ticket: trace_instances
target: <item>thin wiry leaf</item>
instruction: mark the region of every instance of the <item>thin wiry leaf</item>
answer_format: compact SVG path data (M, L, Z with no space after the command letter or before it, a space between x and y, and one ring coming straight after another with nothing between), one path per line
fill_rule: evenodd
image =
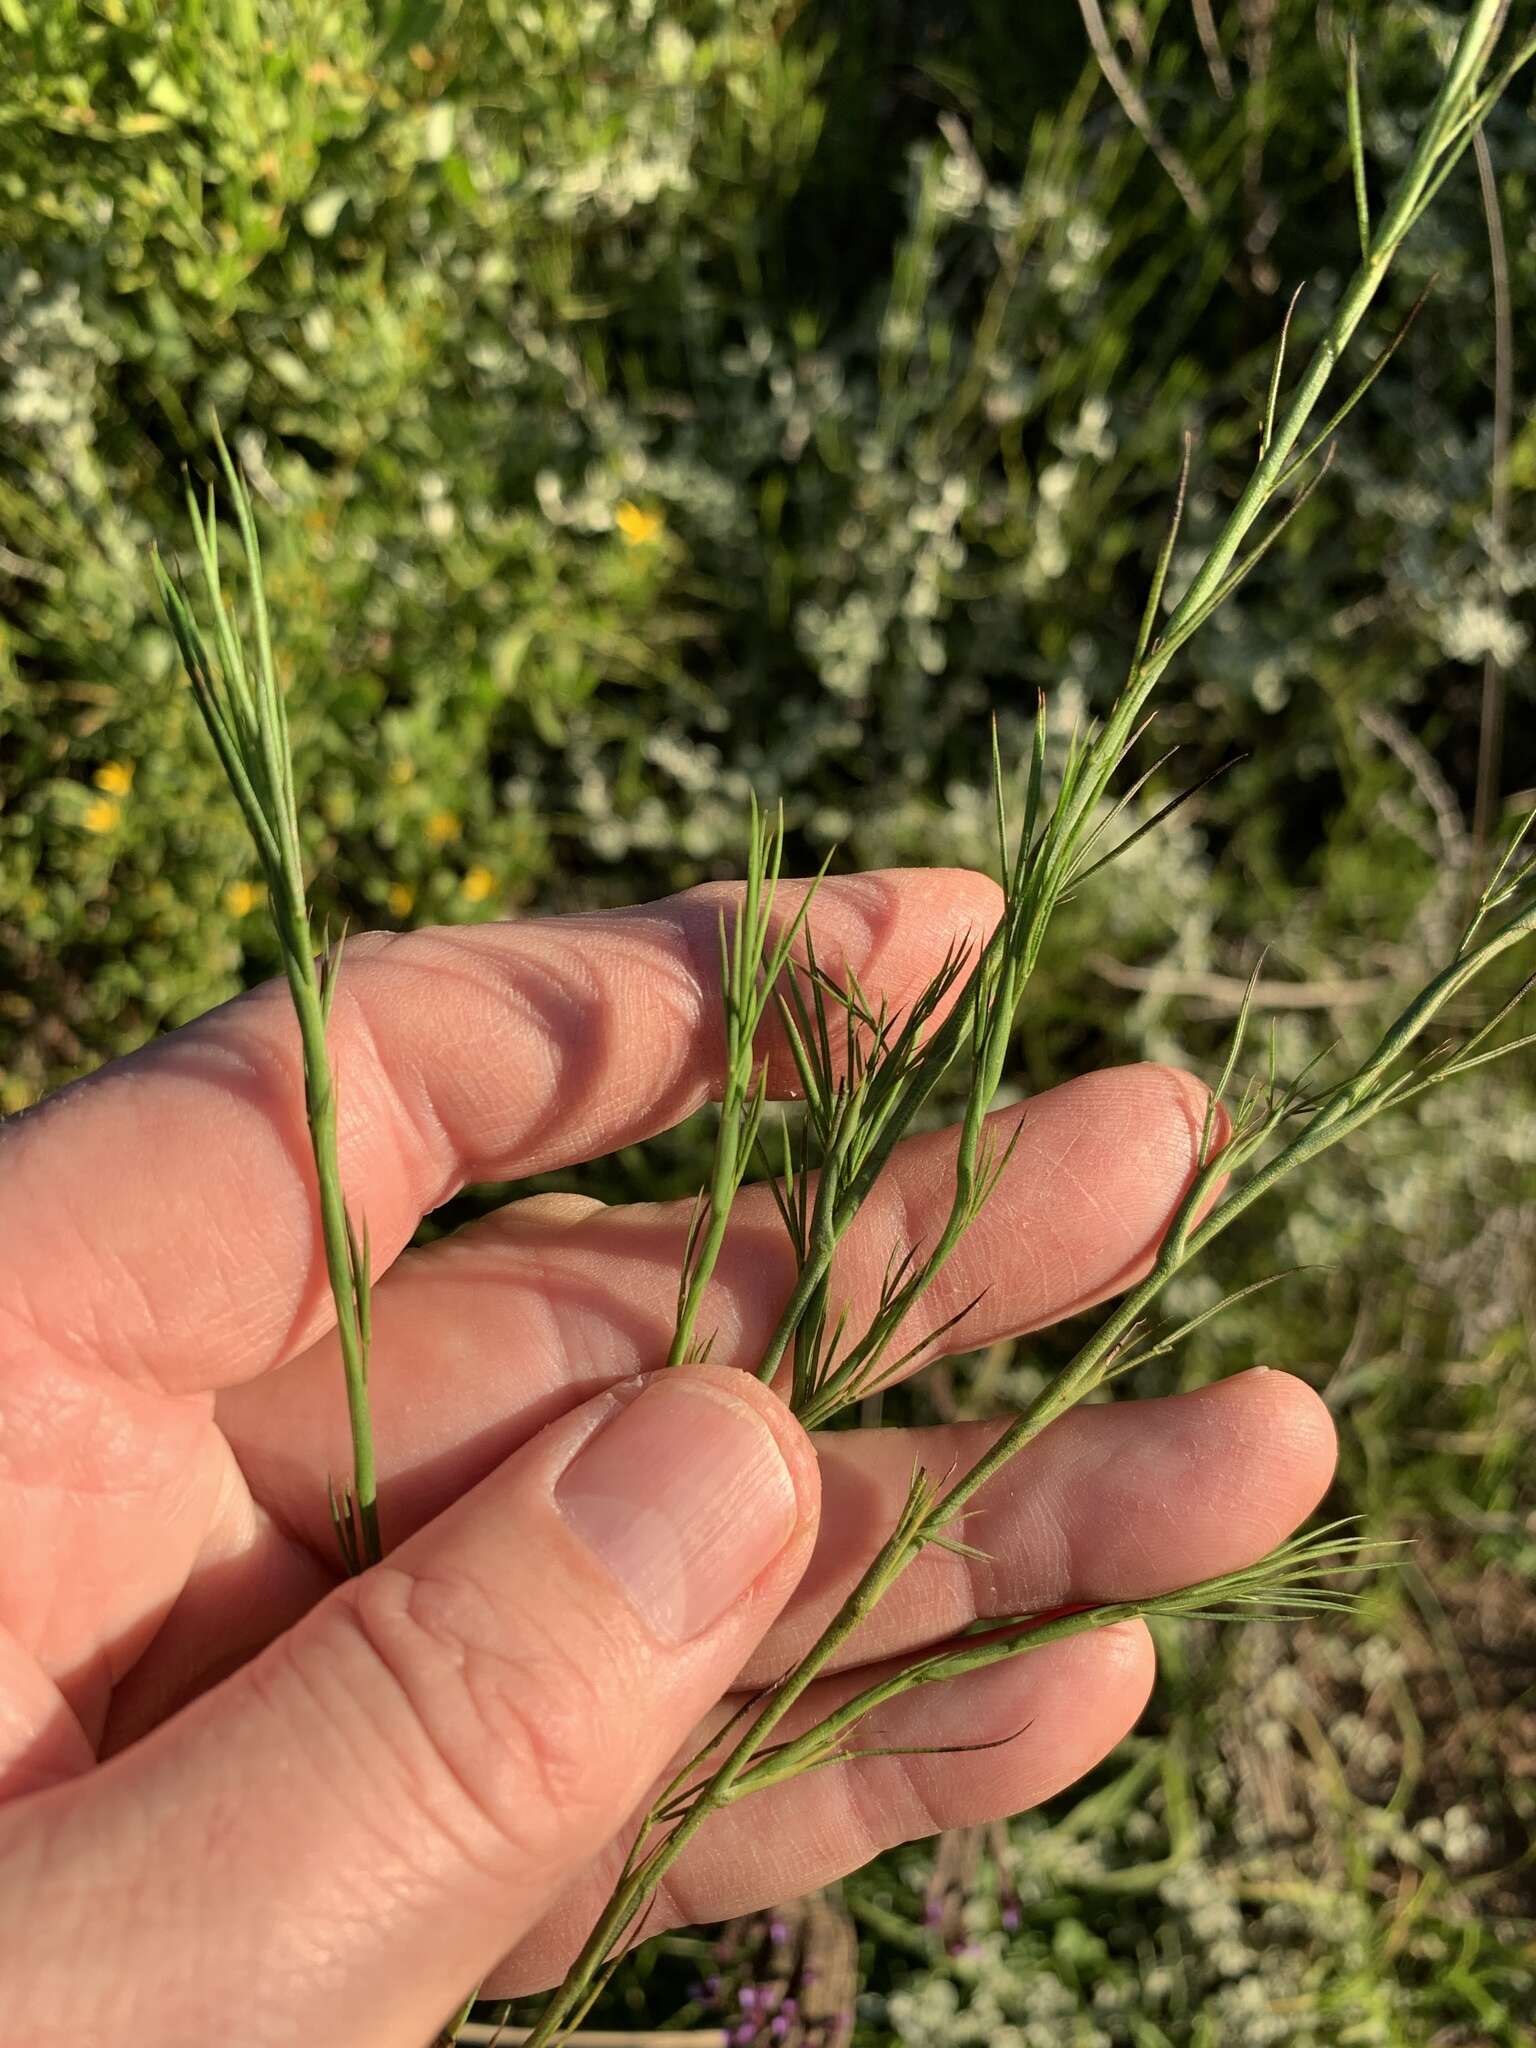
M1369 261L1371 247L1371 227L1366 164L1361 113L1357 38L1351 30L1347 40L1347 71L1346 112L1359 241L1362 261Z
M1295 287L1283 318L1268 388L1260 436L1260 461L1267 455L1273 433L1290 327L1299 300L1305 288L1304 281Z
M1183 442L1183 452L1173 510L1154 571L1139 629L1131 666L1133 673L1138 669L1153 637L1169 570L1183 519L1194 446L1193 436L1186 431Z

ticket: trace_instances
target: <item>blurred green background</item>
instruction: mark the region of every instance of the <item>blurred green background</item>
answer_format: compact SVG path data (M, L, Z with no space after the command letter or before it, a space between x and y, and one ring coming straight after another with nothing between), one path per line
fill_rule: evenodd
M1305 278L1295 336L1309 338L1356 253L1342 108L1346 7L1301 0L1123 0L1103 13L1156 151L1103 83L1075 0L720 0L288 0L0 0L0 1108L10 1111L273 970L254 866L153 612L147 548L185 545L180 469L204 473L215 411L258 494L321 909L395 927L637 897L734 870L748 788L785 799L798 862L986 864L988 721L1016 748L1040 686L1063 734L1122 674L1187 429L1198 438L1178 579L1242 483L1286 297ZM1345 1443L1337 1506L1413 1547L1345 1628L1176 1635L1146 1728L1085 1790L995 1836L911 1849L849 1883L835 1909L861 1942L860 2040L939 2044L1497 2044L1536 2041L1536 1484L1532 1478L1536 1097L1529 1060L1429 1097L1235 1231L1179 1298L1190 1309L1278 1264L1315 1268L1223 1318L1158 1383L1191 1384L1259 1359L1306 1373L1330 1400ZM1432 277L1425 314L1344 435L1330 476L1235 603L1175 665L1158 723L1185 776L1245 758L1063 917L1020 1033L1017 1088L1144 1053L1211 1066L1260 943L1284 1065L1339 1041L1354 1050L1451 942L1478 861L1477 826L1530 802L1535 440L1524 339L1536 310L1536 132L1524 83L1489 126L1503 253L1470 158L1413 241L1365 342L1378 347ZM1376 196L1403 160L1458 9L1386 0L1357 10ZM625 1971L607 2009L652 2024L679 2013L709 1952L677 1939ZM1016 1400L1053 1358L1049 1340L961 1367L923 1395L941 1407ZM696 1127L581 1182L615 1196L688 1189L705 1134ZM1485 732L1488 695L1509 698L1498 745Z

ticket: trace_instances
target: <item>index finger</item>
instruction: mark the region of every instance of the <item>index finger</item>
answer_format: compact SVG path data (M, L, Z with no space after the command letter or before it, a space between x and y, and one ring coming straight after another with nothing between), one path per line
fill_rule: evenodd
M247 1380L312 1341L332 1320L315 1206L297 1031L285 987L273 982L55 1096L0 1132L0 1304L27 1349L180 1393ZM704 1102L720 1076L718 921L739 892L713 885L636 910L359 939L347 947L329 1039L338 1086L342 1180L382 1270L408 1241L420 1218L473 1179L513 1178L600 1155L669 1127ZM902 1005L920 992L956 940L981 944L997 918L995 885L967 871L901 870L827 881L811 914L817 955ZM808 884L783 883L775 914L791 917ZM791 1067L770 1057L770 1086L789 1088Z

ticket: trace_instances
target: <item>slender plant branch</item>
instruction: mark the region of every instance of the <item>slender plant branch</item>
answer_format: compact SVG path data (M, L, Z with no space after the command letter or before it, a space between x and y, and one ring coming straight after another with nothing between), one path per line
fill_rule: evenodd
M339 1162L336 1087L327 1042L343 942L315 947L307 903L287 709L273 651L258 535L247 488L215 426L217 449L244 556L250 619L249 647L239 632L221 581L216 501L211 486L205 510L189 484L188 504L213 644L211 649L188 593L156 553L153 563L159 594L202 718L249 830L266 881L267 900L299 1029L307 1120L317 1185L322 1241L344 1371L353 1456L351 1483L329 1493L333 1522L347 1569L357 1572L382 1556L373 1435L367 1385L372 1271L366 1223L359 1232L345 1202Z
M1210 0L1192 0L1197 30L1213 83L1222 100L1231 100L1233 96L1233 80L1221 44Z
M1210 201L1183 156L1161 132L1145 100L1116 53L1099 0L1077 0L1086 35L1102 73L1124 111L1170 179L1193 219L1205 222L1211 214Z
M709 1345L698 1345L697 1326L704 1294L723 1245L733 1204L752 1161L766 1096L766 1066L757 1065L756 1038L803 927L821 874L809 885L794 916L770 943L776 889L782 867L784 836L782 808L773 822L763 817L752 796L747 873L742 902L729 933L722 913L720 935L721 995L725 1040L725 1076L710 1182L695 1210L682 1261L677 1319L667 1364L674 1365L706 1357Z

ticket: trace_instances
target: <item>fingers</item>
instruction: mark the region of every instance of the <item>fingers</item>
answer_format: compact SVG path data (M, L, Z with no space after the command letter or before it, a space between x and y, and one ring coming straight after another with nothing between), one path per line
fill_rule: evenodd
M286 989L274 982L43 1104L0 1137L0 1295L21 1336L42 1353L180 1392L236 1383L298 1348L329 1321L308 1161L296 1030ZM329 1040L339 1080L343 1182L369 1226L376 1271L395 1257L421 1216L469 1180L526 1174L600 1153L667 1128L706 1099L719 1074L718 924L738 890L709 887L633 911L355 940L348 948ZM956 871L905 871L832 880L819 892L812 920L818 957L833 973L846 966L899 1006L918 994L957 939L981 943L995 919L999 892L983 877ZM806 885L784 884L778 916L791 916ZM790 1063L780 1054L770 1082L787 1085Z
M981 1621L1156 1594L1239 1568L1270 1551L1311 1514L1332 1481L1338 1443L1328 1408L1302 1381L1259 1369L1182 1396L1079 1407L1056 1421L981 1492L957 1533L979 1555L969 1558L931 1547L900 1578L831 1668L860 1664L938 1643ZM754 1653L739 1681L748 1688L766 1684L794 1665L815 1642L894 1526L917 1466L934 1473L967 1471L1003 1426L980 1423L946 1428L844 1432L821 1436L822 1510L816 1553L782 1618Z
M692 1205L607 1210L571 1202L512 1208L402 1261L377 1290L371 1379L384 1513L393 1533L419 1526L555 1414L614 1379L664 1363L675 1316L677 1272ZM1146 1064L1087 1075L1029 1101L1017 1147L998 1188L902 1334L898 1351L975 1303L951 1343L964 1348L1049 1322L1125 1286L1146 1265L1193 1171L1207 1099L1199 1083L1171 1069ZM331 1344L221 1399L219 1414L257 1496L287 1525L330 1554L324 1475L345 1468L348 1443L339 1364ZM873 1309L891 1253L933 1241L953 1195L954 1132L923 1135L902 1144L845 1241L835 1272L834 1308L846 1302L855 1331ZM702 1320L714 1361L754 1367L794 1279L787 1240L766 1185L743 1192ZM1020 1110L994 1119L1005 1139L1018 1125Z
M386 1563L336 1591L261 1658L62 1797L50 1791L0 1812L0 1861L9 1893L36 1906L0 1928L0 1982L50 1987L47 2011L6 2015L19 2040L138 2038L188 2048L216 2032L231 1982L249 1987L251 2038L421 2046L500 1951L613 1836L781 1607L813 1542L817 1482L811 1445L769 1393L735 1374L699 1368L606 1396L568 1416ZM38 1969L38 1942L58 1950L59 1969ZM132 1873L134 1911L120 1909L124 1873ZM65 1967L89 1945L90 1971Z
M90 1767L96 1760L79 1722L32 1654L10 1632L0 1628L0 1804L67 1780Z
M901 1842L1015 1813L1049 1798L1094 1766L1133 1727L1150 1691L1154 1662L1150 1637L1138 1623L1049 1646L967 1677L911 1694L870 1716L853 1738L856 1748L944 1749L951 1754L873 1758L823 1769L746 1798L706 1824L670 1874L644 1930L647 1934L736 1916L823 1886ZM614 1879L617 1855L602 1857L488 1980L487 1995L514 1995L558 1982L601 1909ZM814 1687L785 1733L811 1725L875 1674L866 1671Z

